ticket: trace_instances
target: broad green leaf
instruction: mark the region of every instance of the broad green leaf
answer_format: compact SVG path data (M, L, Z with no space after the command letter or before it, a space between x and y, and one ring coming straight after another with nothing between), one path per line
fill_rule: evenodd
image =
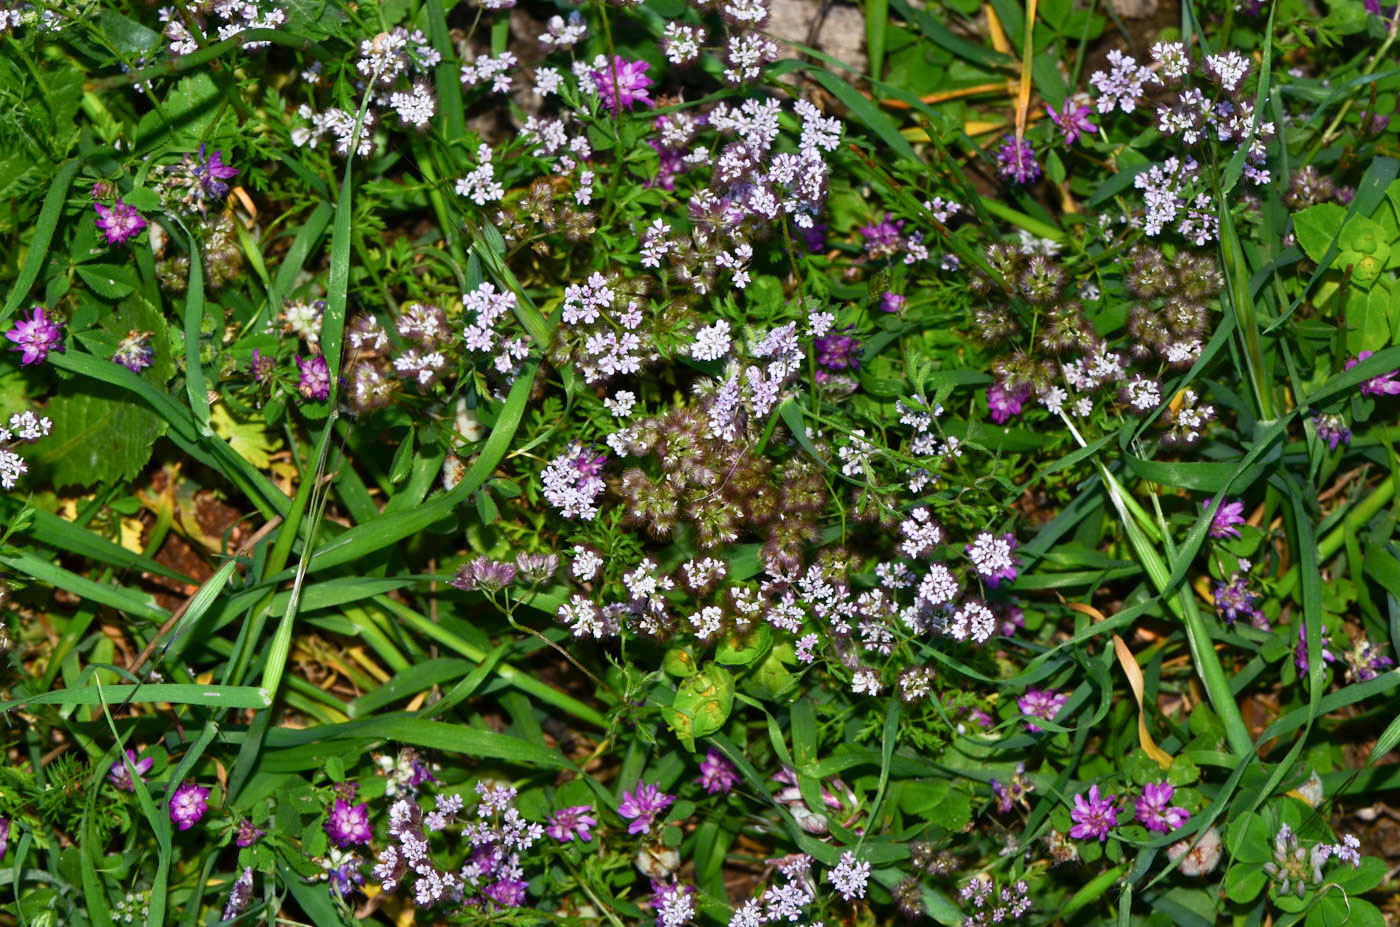
M1316 263L1321 262L1327 250L1341 230L1347 211L1335 203L1323 203L1304 210L1293 216L1294 231L1300 246L1310 259Z
M270 453L278 449L281 442L270 437L266 428L258 422L240 422L234 419L223 402L212 407L211 424L216 434L228 441L230 446L253 467L260 470L267 469L271 464Z
M165 433L167 423L153 411L136 402L104 398L94 392L81 391L69 385L51 401L47 413L53 423L52 433L35 447L39 450L32 460L48 471L56 487L87 486L135 478L150 459L156 439Z

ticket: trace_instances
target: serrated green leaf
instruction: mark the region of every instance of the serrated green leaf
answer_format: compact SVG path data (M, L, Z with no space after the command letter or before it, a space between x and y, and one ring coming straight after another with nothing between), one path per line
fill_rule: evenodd
M107 399L93 393L68 390L57 395L50 403L47 413L53 423L52 433L37 444L34 462L46 469L56 487L77 486L83 487L135 478L150 459L156 439L165 433L167 425L158 415L139 403Z
M106 299L116 300L129 295L137 289L137 281L134 273L130 267L107 264L80 264L75 267L76 273L93 292Z

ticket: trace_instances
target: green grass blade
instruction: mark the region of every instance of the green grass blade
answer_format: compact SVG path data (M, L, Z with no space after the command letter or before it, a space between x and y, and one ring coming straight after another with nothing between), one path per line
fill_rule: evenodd
M24 302L36 280L45 261L69 188L85 158L80 156L64 162L57 170L45 196L25 260L0 312L0 323L9 319Z

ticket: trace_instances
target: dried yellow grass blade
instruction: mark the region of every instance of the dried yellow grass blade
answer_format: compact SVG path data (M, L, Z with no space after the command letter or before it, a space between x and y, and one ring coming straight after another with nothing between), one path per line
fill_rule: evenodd
M1115 634L1113 640L1117 659L1127 677L1139 709L1138 726L1140 744L1144 751L1164 769L1171 767L1172 757L1155 744L1148 731L1143 708L1143 695L1144 683L1141 670L1133 654L1122 639Z

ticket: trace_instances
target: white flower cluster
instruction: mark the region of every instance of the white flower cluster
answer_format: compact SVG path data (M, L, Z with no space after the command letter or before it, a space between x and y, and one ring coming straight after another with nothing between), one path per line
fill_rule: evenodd
M49 435L52 429L52 423L49 418L36 416L31 410L11 414L8 428L0 427L0 489L9 490L15 486L22 475L27 472L27 462L9 446L19 442L31 443Z
M455 190L459 195L470 199L479 206L483 206L490 202L502 200L504 193L504 186L495 178L492 160L492 151L489 145L482 143L479 147L477 153L478 166L455 183Z

